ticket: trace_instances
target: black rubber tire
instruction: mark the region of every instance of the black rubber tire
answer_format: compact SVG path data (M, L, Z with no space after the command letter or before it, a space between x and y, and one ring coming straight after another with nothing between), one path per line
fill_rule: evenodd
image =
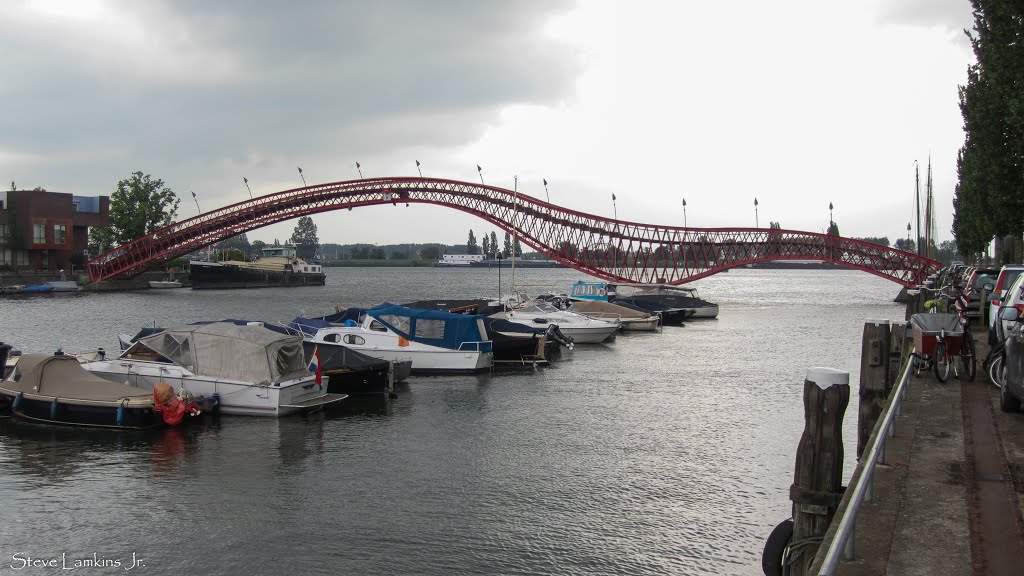
M793 534L793 519L786 519L776 526L767 538L762 555L762 570L766 576L783 576L783 567L782 563L785 550L791 541Z
M970 332L965 332L960 352L960 359L964 374L968 381L974 382L977 372L977 362L976 345Z
M943 341L936 344L933 354L933 362L934 372L936 377L940 383L945 383L949 378L951 371L951 364L946 354L946 342Z
M1004 384L1000 390L1000 407L1003 412L1014 413L1020 411L1021 405L1021 400L1014 395L1009 389L1009 385Z

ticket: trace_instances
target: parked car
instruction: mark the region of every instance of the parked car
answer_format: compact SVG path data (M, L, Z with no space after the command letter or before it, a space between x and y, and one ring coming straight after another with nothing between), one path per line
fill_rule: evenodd
M1000 269L994 268L975 268L963 284L965 295L967 302L967 315L970 317L980 317L981 309L980 301L981 293L986 285L994 285L997 277L1000 273Z
M993 344L1001 338L1005 338L1015 326L1015 318L1007 320L999 318L999 310L1003 308L1015 308L1019 313L1024 314L1024 274L1018 274L1010 285L1003 293L999 306L994 314L997 317L990 328L989 341ZM1002 329L1000 332L998 323L1002 323Z
M996 334L995 325L997 318L998 309L1003 305L1010 288L1014 282L1024 271L1024 264L1003 265L996 279L993 289L989 298L989 345L996 344ZM1004 322L1004 327L1008 328L1010 324ZM1007 329L1004 334L1008 333Z
M1020 412L1022 398L1024 398L1024 335L1022 319L1020 311L1015 308L1002 307L999 313L999 319L1014 324L1013 330L1007 335L1002 386L1000 390L1000 408L1005 412Z

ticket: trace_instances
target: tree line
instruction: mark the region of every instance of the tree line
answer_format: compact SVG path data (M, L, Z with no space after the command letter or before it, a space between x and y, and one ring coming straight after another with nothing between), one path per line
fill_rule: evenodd
M959 87L959 102L964 124L965 141L957 156L958 181L954 193L953 233L963 255L983 253L991 240L1010 236L1019 240L1024 230L1024 4L1018 0L971 0L974 14L974 30L966 32L977 61L967 68L967 83ZM996 243L997 256L1004 262L1020 260L1021 243L1017 241L1014 253L1000 252L1000 242Z
M517 258L523 255L521 246L518 238L513 238L509 232L505 232L504 237L504 246L499 250L498 238L496 233L493 230L489 235L485 233L482 237L482 246L477 243L477 239L472 229L470 228L466 245L466 254L482 254L487 258L493 259L499 257L507 259L514 253Z

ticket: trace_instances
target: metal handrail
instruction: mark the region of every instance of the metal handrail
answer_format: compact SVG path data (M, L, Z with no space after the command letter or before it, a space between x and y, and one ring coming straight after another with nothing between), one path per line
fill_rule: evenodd
M859 463L841 502L833 522L836 527L816 573L811 566L811 572L822 576L833 576L839 563L841 549L846 560L854 560L854 531L858 509L864 500L871 500L873 489L873 478L876 464L885 458L885 444L888 438L894 435L894 424L896 416L901 414L903 396L908 386L917 350L912 350L908 358L899 382L891 393L889 403L882 415L875 433ZM817 558L822 558L820 549Z

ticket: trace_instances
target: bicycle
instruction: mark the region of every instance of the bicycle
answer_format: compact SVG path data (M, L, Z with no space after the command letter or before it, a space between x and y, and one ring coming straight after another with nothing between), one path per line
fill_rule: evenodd
M935 297L926 301L924 305L929 313L913 315L911 319L913 329L917 360L915 364L916 374L932 369L939 382L945 383L954 370L959 378L962 372L955 366L955 357L959 358L963 373L970 382L976 378L976 347L970 331L970 320L966 314L966 298L961 287L953 285L937 289L922 287L918 289L935 293ZM938 312L939 308L947 310L951 299L954 303L956 314ZM950 288L958 292L955 297L948 294Z
M1003 316L1003 311L1012 307L1002 306L998 308L998 316L994 324L996 341L982 362L990 383L997 388L1002 388L1005 376L1004 369L1006 350L1006 335L1004 332L1003 322L999 319Z

